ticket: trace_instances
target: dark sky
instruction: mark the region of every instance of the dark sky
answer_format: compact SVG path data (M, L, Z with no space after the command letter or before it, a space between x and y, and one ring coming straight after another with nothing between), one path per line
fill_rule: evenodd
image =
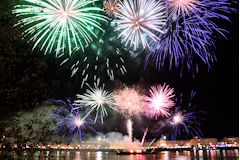
M201 130L203 131L203 137L215 137L220 139L227 136L238 136L239 126L239 69L238 65L239 61L239 37L238 13L232 13L231 18L232 22L220 21L220 28L224 28L230 33L226 35L228 39L220 38L217 39L215 53L217 60L209 71L206 65L199 61L199 72L193 79L192 72L184 72L182 77L179 76L180 72L172 70L170 71L166 70L158 71L153 67L148 66L145 70L143 65L131 65L137 62L133 61L128 70L127 76L122 77L122 83L133 84L137 84L142 83L150 85L168 83L172 87L174 87L176 92L190 93L192 89L197 92L195 104L198 108L199 111L207 111L202 117L206 120L202 122ZM74 97L76 91L73 91L77 88L72 84L68 87L64 87L64 96L67 92ZM114 119L117 121L116 124L112 120L108 122L111 123L112 129L117 128L123 128L124 122L119 123L119 119ZM143 133L142 131L136 131L134 136L141 137ZM66 85L64 80L64 85ZM111 83L106 85L111 85ZM68 88L68 91L65 89ZM112 131L110 130L105 132Z
M218 61L213 64L211 70L208 71L206 65L200 63L199 72L193 79L192 73L184 73L182 77L179 76L179 71L158 71L153 67L148 67L143 70L143 65L139 68L133 63L131 68L128 68L128 76L122 81L128 83L135 83L142 82L151 85L165 82L169 84L179 92L190 93L191 90L195 90L197 94L195 103L198 107L198 109L207 112L203 118L205 119L201 128L205 137L213 137L222 138L226 136L238 136L239 126L239 56L239 31L238 12L231 14L232 23L224 21L219 23L221 28L224 28L231 32L226 35L228 39L221 38L217 40L215 53ZM76 92L76 86L70 82L67 82L64 80L60 89L64 95L71 96L74 96ZM64 74L63 74L63 79L71 79ZM117 119L115 123L119 123ZM117 127L123 127L122 125Z
M176 90L180 90L183 92L188 91L192 89L197 92L197 105L200 110L204 110L208 113L204 116L205 120L201 128L204 134L204 137L214 137L221 138L225 136L238 136L239 126L239 66L238 68L239 60L239 30L238 13L236 13L231 15L232 23L222 22L220 27L224 28L230 32L227 36L227 40L223 38L217 40L216 45L216 49L215 53L218 61L213 64L211 69L208 73L206 65L200 65L199 73L193 79L190 73L184 73L181 79L179 76L179 72L159 72L152 68L148 68L144 71L143 76L145 80L150 83L167 82L174 86Z
M172 71L164 70L159 71L154 68L154 66L149 66L144 70L143 65L137 66L132 65L132 67L128 68L128 75L123 78L123 82L129 84L144 84L147 86L166 83L175 89L176 93L182 92L185 94L189 94L193 89L196 93L194 104L197 108L198 111L206 111L206 114L201 115L204 120L201 124L201 129L203 133L203 137L215 137L221 139L224 137L238 136L239 126L239 65L239 36L238 13L233 13L231 16L232 23L224 21L225 22L219 22L221 28L224 28L230 32L227 35L227 39L221 38L217 38L215 53L217 60L209 71L208 70L207 66L199 61L199 73L193 78L193 73L189 72L184 72L182 77L179 76L180 72L173 69ZM141 138L143 134L145 122L135 120L134 129L134 137ZM123 128L124 122L120 122L119 119L111 119L110 124L114 125L118 128ZM147 138L154 138L148 135ZM115 123L112 121L118 121Z

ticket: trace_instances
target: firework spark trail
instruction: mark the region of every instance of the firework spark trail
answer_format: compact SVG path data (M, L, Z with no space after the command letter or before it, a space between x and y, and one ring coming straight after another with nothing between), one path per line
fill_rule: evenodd
M50 103L56 103L57 105L58 106L53 105L52 107L56 110L56 113L50 114L52 115L56 118L54 119L61 120L67 115L70 114L72 109L74 108L70 100L71 99L67 99L67 103L62 100L55 100L51 99L47 101ZM71 109L67 109L66 106L69 106L70 108Z
M169 86L164 84L163 86L160 85L156 86L152 86L151 89L149 89L150 96L146 96L146 94L143 98L145 101L145 111L146 115L152 118L153 117L158 118L158 116L166 116L166 117L170 116L169 109L174 106L174 103L172 98L176 95L174 95L174 90L173 88L169 88Z
M96 122L99 115L100 115L101 120L102 124L103 122L104 117L108 115L108 113L106 109L106 106L116 111L117 111L114 107L113 94L105 90L104 91L104 86L102 87L98 87L98 85L95 85L95 88L93 88L89 86L89 89L87 89L85 94L81 95L78 94L76 95L78 99L79 100L75 100L74 105L76 106L80 106L75 108L76 109L82 106L88 107L92 107L84 117L83 119L86 119L89 115L91 113L96 110L96 114L94 122Z
M85 57L81 57L77 62L71 65L71 70L72 72L71 77L80 75L81 77L85 77L86 78L82 78L81 88L83 88L87 83L88 82L92 80L95 81L98 79L100 80L103 78L108 77L111 81L115 80L115 75L125 75L126 72L127 74L127 71L125 67L125 62L122 56L120 55L112 57L108 55L106 56L101 55L101 57L98 53L95 57L92 55L86 55ZM118 48L117 47L116 52L120 52ZM62 64L66 62L63 60ZM78 74L76 73L79 72Z
M94 28L103 31L101 24L97 21L107 22L107 17L103 16L98 12L102 12L102 9L92 6L98 0L80 0L82 1L74 0L69 1L67 0L23 0L24 4L20 5L16 5L13 11L14 14L21 19L16 25L22 27L28 27L23 33L24 36L31 36L30 41L34 41L33 49L39 46L41 50L45 50L44 54L51 53L54 49L57 57L63 53L68 53L71 57L71 53L81 47L84 52L84 47L93 41L93 37L98 37L94 32Z
M155 137L150 143L147 148L151 146L156 139Z
M138 89L136 88L131 88L125 87L125 88L117 90L114 91L114 101L116 105L116 107L119 111L122 114L126 117L130 117L136 115L142 114L143 112L143 103L142 98L140 94Z
M133 132L133 123L131 119L128 119L127 122L127 130L130 141L132 142Z
M124 0L123 2L119 1L118 8L119 12L115 13L116 20L115 18L114 22L118 25L117 26L114 30L119 32L118 38L120 38L123 44L124 41L126 47L129 43L131 47L132 45L135 51L136 49L137 51L140 42L143 48L149 47L148 37L154 41L155 41L159 38L155 35L155 32L159 33L163 33L162 28L162 27L165 23L166 19L165 11L165 7L161 1L149 0Z
M215 23L215 19L220 19L229 21L229 17L223 14L227 14L235 10L229 6L232 4L226 0L220 0L216 1L208 0L167 0L168 15L168 19L165 26L163 26L164 34L158 34L158 42L152 41L149 53L146 57L146 63L152 58L156 65L156 68L159 69L163 68L167 64L169 64L169 70L173 66L177 67L185 68L187 67L188 71L192 71L193 69L198 73L198 66L195 60L198 56L210 69L211 62L212 64L216 59L215 55L213 52L217 35L220 35L226 38L224 34L228 31L221 28Z
M145 129L144 134L142 138L141 145L142 147L145 140L146 134L147 136L148 128L146 128L146 131Z

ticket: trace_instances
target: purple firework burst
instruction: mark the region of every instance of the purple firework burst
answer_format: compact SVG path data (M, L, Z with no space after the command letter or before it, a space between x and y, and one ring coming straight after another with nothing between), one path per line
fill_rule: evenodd
M155 63L157 68L159 69L163 67L165 63L169 64L169 69L171 69L173 65L177 68L180 67L187 67L188 71L193 70L193 66L197 66L195 68L196 72L198 72L198 65L194 61L195 58L198 57L210 68L211 64L216 60L213 50L216 37L216 35L221 35L225 37L224 35L227 31L219 27L215 21L217 19L221 19L229 21L229 18L225 14L229 13L235 9L231 8L231 3L226 0L220 0L216 1L208 0L166 0L168 16L167 22L164 28L165 34L159 34L159 40L156 42L152 42L150 51L146 57L146 64L150 57Z
M87 129L92 131L96 133L95 129L91 126L95 124L94 123L93 120L89 118L83 118L85 114L85 113L83 110L83 108L74 108L70 99L67 99L67 103L61 100L51 100L58 105L54 106L56 105L52 106L56 109L56 111L53 115L55 118L57 122L55 130L55 133L58 134L63 135L63 139L66 136L73 136L72 141L77 140L81 143L85 136L85 132Z
M171 139L175 139L179 137L187 136L192 138L193 137L197 136L198 137L202 137L202 133L200 129L200 123L203 119L198 116L199 113L206 113L202 111L196 111L196 106L192 106L192 102L191 102L195 95L195 92L192 91L191 94L189 101L185 104L182 98L182 94L181 94L179 99L176 98L176 102L177 106L171 111L171 117L170 117L163 122L161 120L161 127L156 130L155 134L159 135L160 134L167 134Z

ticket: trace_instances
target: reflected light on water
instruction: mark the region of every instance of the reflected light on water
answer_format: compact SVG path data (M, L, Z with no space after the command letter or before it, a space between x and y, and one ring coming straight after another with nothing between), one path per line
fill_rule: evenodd
M234 157L234 151L232 150L230 150L231 157Z
M97 152L96 155L96 160L102 160L102 152Z
M57 159L55 160L59 160L60 158L60 152L58 150L56 154Z
M216 150L211 150L210 153L211 158L212 157L216 157Z
M161 159L166 160L170 159L169 158L169 151L164 151L162 152L161 153Z
M40 151L36 151L38 152L35 152L34 157L40 157L41 152ZM0 152L0 154L1 154L1 153Z
M207 150L207 157L209 157L209 150Z
M228 157L230 157L231 156L230 151L231 150L227 150L226 152Z
M189 151L184 151L184 155L188 157L188 160L191 156L191 152Z
M234 151L236 156L239 157L239 152L236 148Z
M176 155L178 156L179 155L179 151L176 151Z
M67 155L67 160L70 160L70 152L68 150Z
M113 160L167 160L203 160L207 159L212 160L227 160L225 159L234 160L238 160L239 152L238 148L234 150L219 150L201 151L203 150L197 151L181 151L183 152L175 151L165 151L159 152L155 154L140 154L132 155L134 154L128 155L117 155L116 152L103 152L97 151L99 152L69 151L59 151L55 150L48 152L50 151L41 151L33 152L25 151L20 154L22 155L12 153L12 157L14 157L13 159L23 160L27 159L32 160ZM0 160L2 160L2 157L0 157Z
M223 157L226 157L226 151L224 150L221 152L223 153Z
M75 160L81 160L81 153L78 151L76 151L76 155Z
M203 156L203 151L201 149L199 152L199 158L203 160L204 154Z
M135 160L135 159L134 155L130 155L129 160Z
M196 157L196 150L194 150L194 157Z
M216 150L217 156L218 157L220 157L220 150Z

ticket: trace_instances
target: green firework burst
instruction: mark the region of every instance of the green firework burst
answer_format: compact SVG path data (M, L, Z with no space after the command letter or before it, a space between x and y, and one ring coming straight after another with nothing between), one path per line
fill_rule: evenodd
M56 55L67 54L71 55L72 52L81 49L84 51L84 49L87 45L92 42L94 37L97 37L97 35L100 31L104 31L101 27L101 22L107 22L107 17L101 15L102 9L96 6L97 0L23 0L23 4L15 6L13 13L17 15L20 19L16 26L26 27L26 29L23 33L25 37L30 35L30 41L34 42L33 48L34 50L38 45L42 51L43 49L45 54L55 52Z

